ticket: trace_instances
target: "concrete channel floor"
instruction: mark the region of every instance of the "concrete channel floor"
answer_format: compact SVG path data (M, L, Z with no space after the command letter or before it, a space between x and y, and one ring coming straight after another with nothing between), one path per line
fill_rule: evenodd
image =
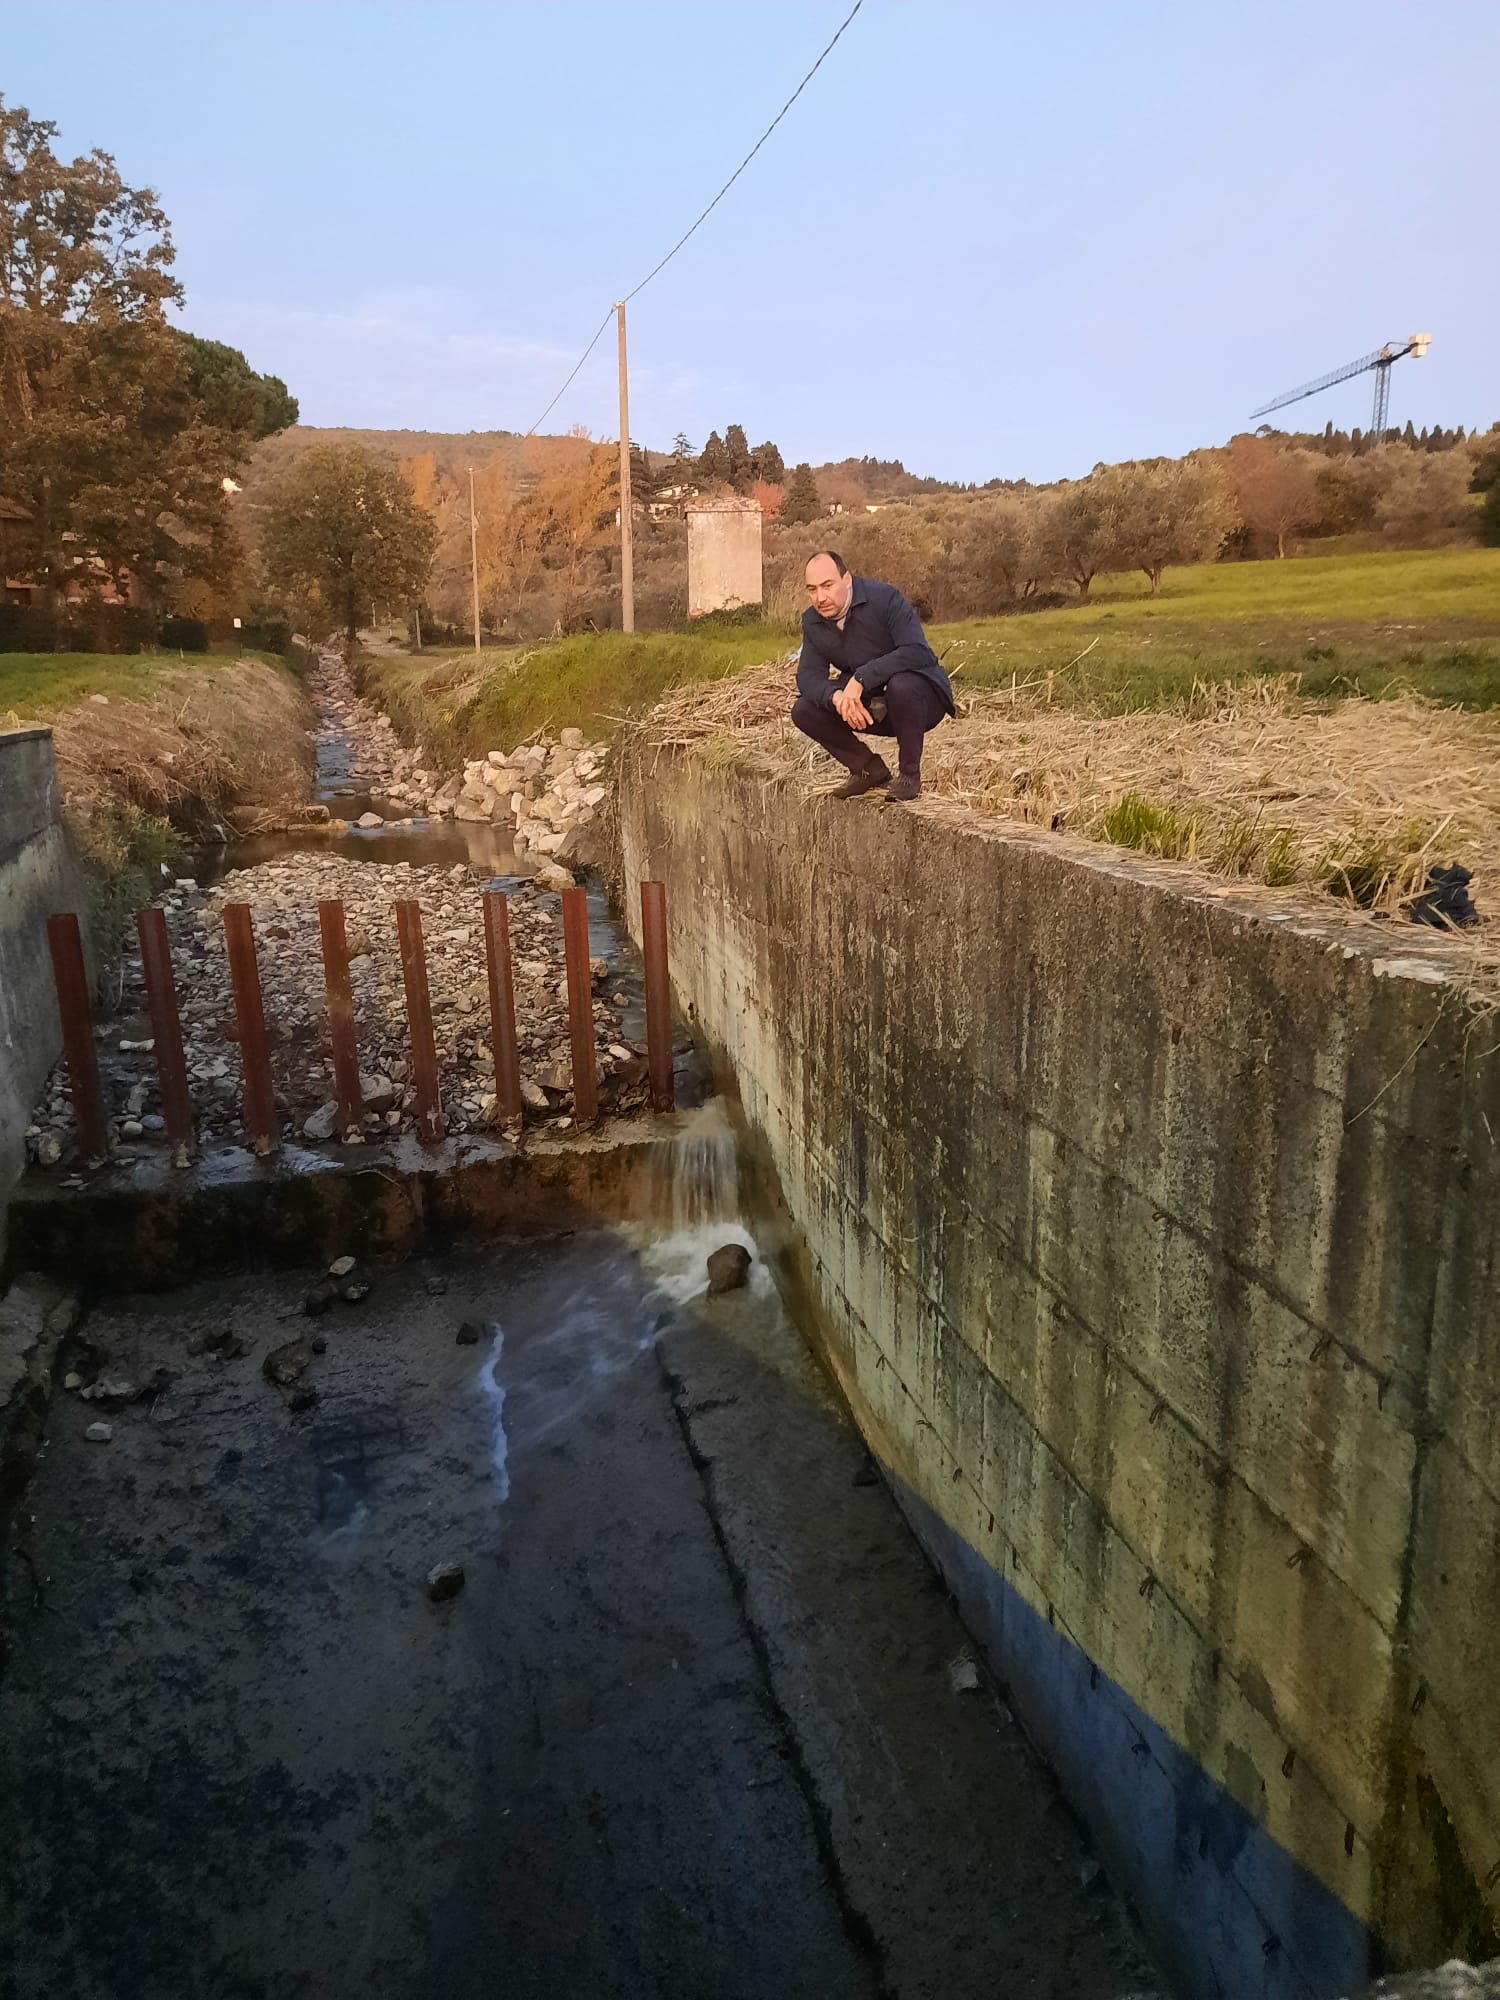
M607 1231L378 1270L368 1299L307 1321L304 1276L238 1278L96 1306L82 1329L116 1376L170 1375L159 1395L109 1413L109 1442L85 1439L99 1406L59 1394L21 1537L27 1594L0 1695L0 1978L6 2000L241 2000L669 1996L1117 1999L1156 1988L1128 1918L989 1681L964 1691L967 1635L882 1484L871 1483L859 1437L756 1266L752 1290L683 1303L720 1228L635 1250ZM303 1379L318 1401L300 1414L261 1371L269 1349L317 1333L328 1343ZM439 1604L424 1589L429 1567L452 1556L465 1565L465 1589ZM246 1351L218 1359L202 1342L228 1329ZM479 1345L456 1343L463 1320L484 1323Z

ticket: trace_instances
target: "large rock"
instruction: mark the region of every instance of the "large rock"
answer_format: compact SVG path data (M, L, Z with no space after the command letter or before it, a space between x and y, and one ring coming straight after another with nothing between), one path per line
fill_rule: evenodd
M722 1246L710 1254L707 1260L708 1289L711 1294L720 1294L741 1288L746 1284L752 1260L749 1252L742 1244L730 1243Z
M316 1143L332 1139L338 1127L338 1110L335 1100L327 1100L305 1119L302 1127L304 1137Z
M401 1090L389 1076L379 1073L372 1074L361 1071L359 1080L362 1101L366 1109L378 1113L383 1113L395 1107L400 1102Z
M564 889L576 886L575 878L569 870L549 859L536 872L534 880L539 889L550 892L559 893Z

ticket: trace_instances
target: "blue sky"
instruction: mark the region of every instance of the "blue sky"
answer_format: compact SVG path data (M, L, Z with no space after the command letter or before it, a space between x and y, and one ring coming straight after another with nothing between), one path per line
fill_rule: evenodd
M1222 441L1273 395L1409 331L1431 331L1431 353L1392 374L1394 420L1475 424L1500 420L1500 8L1477 0L1233 5L866 3L780 129L692 242L630 308L633 433L652 446L737 420L796 460L871 453L949 478L1076 476L1094 463ZM189 324L287 379L308 423L439 429L528 428L614 300L639 281L736 166L846 13L851 0L671 0L671 4L375 4L373 0L185 0L185 4L6 0L0 44L0 94L59 124L66 150L109 149L129 181L157 188L173 224ZM610 336L544 426L617 430ZM1368 423L1368 376L1300 407L1307 423Z

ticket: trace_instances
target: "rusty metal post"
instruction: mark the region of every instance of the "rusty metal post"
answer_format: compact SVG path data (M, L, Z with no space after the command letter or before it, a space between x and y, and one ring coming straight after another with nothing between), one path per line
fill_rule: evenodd
M152 1028L155 1058L168 1140L179 1164L184 1164L195 1148L193 1116L165 915L159 907L137 911L135 920L142 961L148 1011Z
M641 884L642 932L646 1011L649 1088L653 1110L671 1112L675 1103L672 1040L672 1004L668 962L665 883L645 880Z
M318 903L339 1128L343 1135L362 1131L363 1111L343 903L337 899Z
M562 890L561 899L563 915L575 1120L580 1125L592 1124L597 1116L597 1086L586 889L575 887Z
M253 933L251 905L244 903L225 904L223 915L229 971L236 1013L243 1078L242 1119L254 1153L264 1158L278 1149L279 1137L257 956Z
M419 906L415 899L396 900L395 908L411 1045L417 1133L424 1146L439 1143L445 1134L438 1083L437 1064Z
M507 1127L520 1126L523 1117L508 914L508 898L502 890L486 890L482 896L497 1101L500 1124Z
M109 1156L109 1136L97 1060L81 936L76 914L62 913L48 917L47 931L80 1154L85 1163L101 1163Z

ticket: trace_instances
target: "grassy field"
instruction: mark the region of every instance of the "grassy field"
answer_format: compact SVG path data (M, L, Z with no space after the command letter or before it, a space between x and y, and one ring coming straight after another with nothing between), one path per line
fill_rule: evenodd
M148 694L160 675L169 669L175 672L200 661L206 669L218 670L233 659L246 658L277 666L284 665L277 656L230 647L207 655L182 656L175 652L144 655L65 653L0 653L0 724L10 712L23 721L48 721L96 693L114 699L138 697Z
M1500 707L1500 550L1467 549L1304 558L1167 571L1160 596L1151 599L1143 577L1101 578L1089 604L929 628L959 693L1054 677L1054 699L1110 709L1174 707L1187 699L1194 686L1292 673L1307 696L1359 693L1377 698L1411 690L1465 708ZM593 734L608 734L621 717L647 709L668 688L709 681L786 652L797 642L793 631L781 626L728 624L685 633L589 635L515 648L369 661L365 670L371 690L408 732L449 756L510 746L538 727L585 726Z

